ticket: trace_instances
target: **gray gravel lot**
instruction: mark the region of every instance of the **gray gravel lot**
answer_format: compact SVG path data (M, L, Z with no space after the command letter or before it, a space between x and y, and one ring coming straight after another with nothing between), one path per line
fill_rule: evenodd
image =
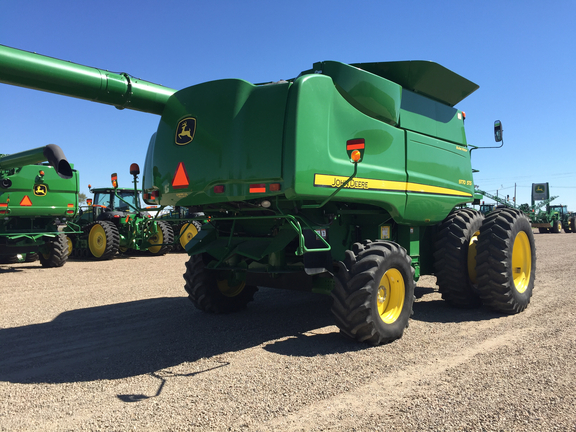
M441 300L433 277L422 277L417 286L413 320L401 340L377 348L346 341L339 335L330 315L330 297L297 292L261 289L246 311L226 316L208 315L196 310L185 297L182 274L187 255L172 254L161 257L126 257L104 262L71 260L60 269L42 269L38 263L0 265L0 431L136 430L301 431L576 431L576 301L575 286L576 234L535 234L538 258L536 286L530 307L520 315L502 316L486 309L462 310L450 308Z

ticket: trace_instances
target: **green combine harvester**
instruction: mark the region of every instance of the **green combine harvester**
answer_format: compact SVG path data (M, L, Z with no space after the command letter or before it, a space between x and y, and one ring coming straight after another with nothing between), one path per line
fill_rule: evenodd
M534 239L529 219L517 209L500 208L486 216L465 206L474 202L474 186L470 155L474 146L467 144L464 126L465 113L454 107L479 86L434 62L414 61L349 64L332 61L319 62L290 80L256 85L237 78L206 82L177 91L131 77L0 46L0 82L21 86L161 115L159 126L149 142L143 175L143 200L150 205L185 207L208 221L185 248L190 256L184 276L186 292L196 307L206 312L225 313L245 309L260 286L303 290L331 294L333 301L332 312L342 335L377 346L401 337L412 313L415 283L421 275L435 275L444 300L458 307L486 306L509 315L523 311L530 303L536 270ZM497 142L502 139L502 124L496 121L494 131Z
M72 233L76 230L67 222L75 217L78 207L79 180L77 171L69 164L59 146L52 144L43 147L8 155L0 155L0 253L0 262L6 263L25 262L32 262L38 259L43 267L61 267L66 263L69 254L68 245L64 231Z

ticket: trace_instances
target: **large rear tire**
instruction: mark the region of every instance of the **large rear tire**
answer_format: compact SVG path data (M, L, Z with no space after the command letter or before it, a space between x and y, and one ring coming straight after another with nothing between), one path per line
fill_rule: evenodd
M552 222L552 226L551 231L553 233L560 233L562 230L562 226L561 221L557 220L556 220Z
M202 254L191 256L189 260L186 264L186 272L184 273L185 285L185 289L189 295L189 298L196 307L203 311L213 313L230 313L245 309L250 301L253 301L253 296L258 289L256 286L246 285L245 282L235 278L233 273L229 271L219 271L206 269Z
M120 239L118 229L114 223L109 221L99 221L86 227L84 231L88 233L88 243L90 255L97 260L105 260L112 259L118 251Z
M435 268L439 290L444 300L453 306L463 308L473 308L481 305L481 300L476 289L477 280L476 265L476 250L479 233L484 217L480 212L472 209L456 209L440 224L435 245Z
M148 242L152 244L158 244L158 246L152 246L147 249L153 255L164 255L169 252L172 248L172 244L174 241L174 233L171 227L168 222L164 221L157 222L158 229L157 233L148 239Z
M385 344L401 338L412 314L412 307L414 299L414 270L411 265L411 259L404 248L394 242L381 240L373 241L368 240L354 244L352 250L347 251L345 262L340 264L340 270L336 275L336 283L332 293L333 302L332 310L336 323L342 334L350 338L373 345Z
M42 267L48 268L61 267L67 262L68 256L68 246L67 237L63 234L56 235L56 237L49 239L43 247L38 255Z
M533 290L536 271L536 253L533 232L529 220L520 210L506 208L489 215L481 226L477 249L477 256L478 292L484 304L489 307L500 312L511 314L519 313L528 306Z

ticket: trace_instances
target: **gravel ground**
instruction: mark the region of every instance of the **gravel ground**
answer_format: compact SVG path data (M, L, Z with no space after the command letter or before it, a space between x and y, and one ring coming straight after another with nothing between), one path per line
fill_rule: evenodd
M247 311L225 316L207 315L195 309L184 295L182 274L187 256L175 253L162 257L128 257L106 262L70 261L61 269L42 269L38 263L0 266L0 431L134 430L303 431L576 431L576 297L574 293L576 235L564 234L535 234L538 258L536 287L530 306L521 314L506 317L485 309L463 310L450 308L441 300L433 277L422 277L418 284L413 318L403 338L386 346L370 347L344 340L333 324L328 296L261 288Z

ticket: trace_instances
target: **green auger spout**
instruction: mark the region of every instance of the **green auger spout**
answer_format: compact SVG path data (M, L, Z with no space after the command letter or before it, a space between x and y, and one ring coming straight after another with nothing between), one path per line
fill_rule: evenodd
M109 71L86 66L0 45L0 82L12 85L44 91L91 101L112 105L119 109L128 109L161 115L168 99L176 90L135 78L125 73L114 73Z

